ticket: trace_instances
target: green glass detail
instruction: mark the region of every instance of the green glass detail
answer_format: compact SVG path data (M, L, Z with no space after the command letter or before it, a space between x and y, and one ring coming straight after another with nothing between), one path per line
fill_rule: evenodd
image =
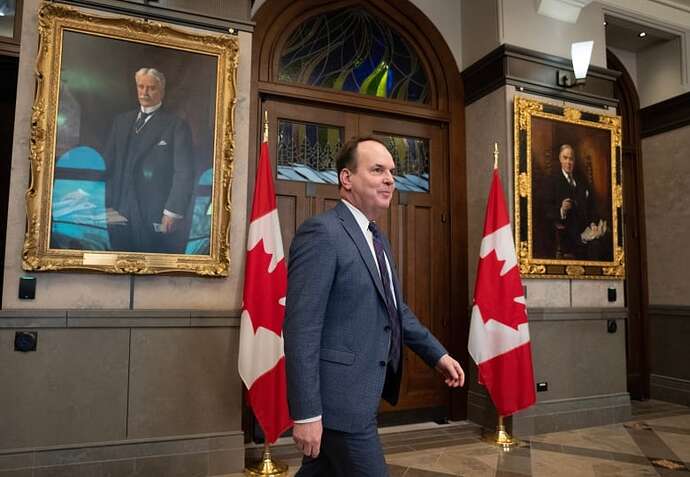
M429 192L430 182L429 143L428 139L410 137L387 135L389 136L377 136L387 147L393 158L396 166L396 172L395 181L397 190L412 192Z
M428 79L416 51L397 31L362 7L353 7L324 13L310 18L297 27L289 36L280 54L278 80L334 89L342 91L418 103L429 103Z

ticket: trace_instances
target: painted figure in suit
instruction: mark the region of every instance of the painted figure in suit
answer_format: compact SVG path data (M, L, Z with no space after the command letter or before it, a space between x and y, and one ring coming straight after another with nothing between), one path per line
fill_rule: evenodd
M600 238L605 235L607 228L607 221L600 220L598 224L593 222L593 216L589 185L583 178L574 176L575 155L573 146L564 143L559 150L560 171L551 180L547 194L547 218L553 226L556 242L556 259L576 259L597 258L595 250Z
M134 74L140 108L117 116L114 120L104 152L106 163L106 200L108 227L112 250L140 252L173 253L184 253L188 226L187 215L194 184L193 144L190 128L184 120L165 110L162 103L165 93L165 76L154 68L141 68Z
M406 344L430 366L434 367L443 375L448 386L455 387L464 384L464 372L459 364L417 319L404 302L392 259L390 244L373 221L388 209L394 190L394 161L384 144L375 139L359 138L346 143L336 160L339 179L341 201L333 209L305 221L296 233L290 249L284 335L289 408L294 421L293 438L305 457L297 476L388 476L376 426L377 410L382 397L392 404L397 403L402 372L402 345Z

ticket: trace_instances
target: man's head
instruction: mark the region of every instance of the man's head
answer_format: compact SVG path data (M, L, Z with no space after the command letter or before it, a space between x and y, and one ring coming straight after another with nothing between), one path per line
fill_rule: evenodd
M137 88L137 97L142 107L150 107L155 106L162 102L165 92L165 86L166 82L165 77L161 72L153 68L140 68L135 74L135 80Z
M353 139L347 142L340 151L336 160L341 197L347 200L364 213L370 220L374 220L389 207L395 187L394 177L395 169L395 164L390 153L384 144L378 139L368 137Z
M568 144L564 144L560 147L559 154L559 160L562 170L568 174L572 174L573 172L575 160L574 150L572 146Z

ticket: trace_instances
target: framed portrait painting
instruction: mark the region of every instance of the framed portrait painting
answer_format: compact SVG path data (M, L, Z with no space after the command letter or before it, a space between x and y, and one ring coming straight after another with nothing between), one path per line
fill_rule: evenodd
M78 9L46 2L39 11L39 45L36 94L33 109L31 139L31 180L27 193L27 226L22 265L27 271L90 270L114 273L154 274L159 273L188 273L209 276L227 276L229 263L230 191L234 144L233 118L236 93L236 72L239 52L237 38L230 35L192 33L142 19L97 16Z
M621 125L619 117L593 113L571 107L557 106L516 95L514 102L515 237L522 277L532 278L599 278L622 279L625 275L623 244L621 144Z

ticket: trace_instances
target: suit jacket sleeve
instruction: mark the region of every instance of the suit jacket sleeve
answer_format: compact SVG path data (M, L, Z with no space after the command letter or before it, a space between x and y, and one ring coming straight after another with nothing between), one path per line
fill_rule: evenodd
M174 145L173 152L174 156L173 161L174 173L173 171L172 185L164 208L179 215L186 215L188 206L193 192L195 175L194 170L193 150L191 132L187 123L181 119L177 119L173 136Z
M288 395L288 401L291 417L295 420L307 419L323 414L321 400L319 369L322 331L331 288L336 271L337 256L325 224L317 220L312 219L305 222L299 229L293 240L289 253L288 280L284 326L284 339Z
M443 346L431 333L425 326L421 324L410 308L403 302L400 309L402 322L404 342L409 347L424 360L427 365L433 368L442 356L448 353Z
M410 347L429 366L433 368L439 360L447 351L426 327L422 325L412 311L402 299L402 292L398 278L397 271L392 269L394 276L394 284L397 291L396 300L399 304L404 344ZM389 257L392 256L390 243L386 238L385 242L386 252Z

